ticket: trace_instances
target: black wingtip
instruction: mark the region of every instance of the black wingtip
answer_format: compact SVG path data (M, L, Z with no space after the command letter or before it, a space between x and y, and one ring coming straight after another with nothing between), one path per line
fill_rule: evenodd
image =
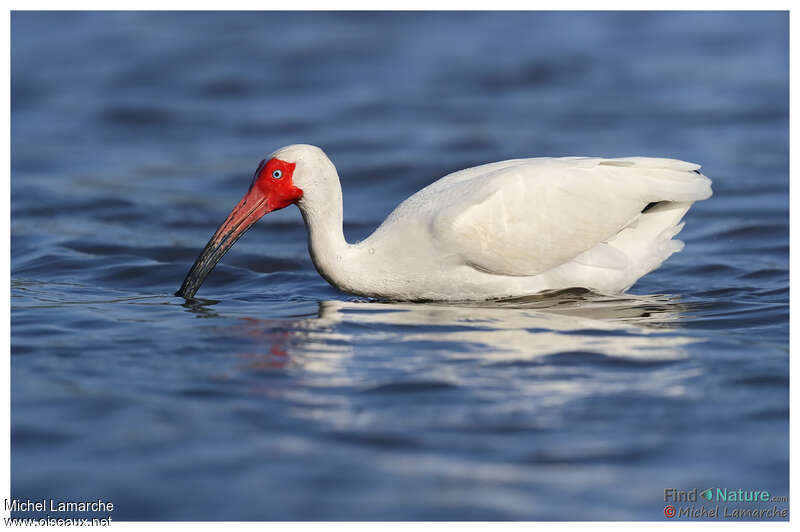
M644 213L650 210L663 202L652 202L647 205L644 208L641 212L642 213Z

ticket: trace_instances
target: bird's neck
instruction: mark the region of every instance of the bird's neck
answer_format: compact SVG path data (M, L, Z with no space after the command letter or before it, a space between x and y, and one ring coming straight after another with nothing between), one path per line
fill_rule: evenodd
M347 242L343 233L343 209L341 187L337 184L320 197L307 197L298 204L306 225L308 233L308 246L313 263L320 274L333 285L341 287L346 270L346 266L352 253L352 247Z

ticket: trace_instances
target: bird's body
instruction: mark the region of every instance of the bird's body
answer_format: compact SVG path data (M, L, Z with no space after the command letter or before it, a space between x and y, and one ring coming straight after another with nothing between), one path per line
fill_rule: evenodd
M646 158L603 159L582 157L518 159L488 164L452 173L427 186L401 203L372 235L358 244L348 244L342 234L342 192L335 168L319 147L295 145L276 151L261 173L279 163L292 164L291 194L264 188L259 194L292 197L304 217L309 233L309 248L315 267L324 278L341 290L358 295L398 300L477 300L523 296L547 290L580 287L607 293L622 292L684 245L672 237L684 226L680 221L693 202L711 196L710 180L698 172L698 165L670 159ZM190 296L200 283L189 283L194 267L179 293ZM218 231L217 246L223 236Z

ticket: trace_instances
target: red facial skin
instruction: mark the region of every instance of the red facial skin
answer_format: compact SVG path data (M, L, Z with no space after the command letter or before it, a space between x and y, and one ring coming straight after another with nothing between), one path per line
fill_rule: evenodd
M249 194L253 193L253 189L265 197L269 208L268 212L284 208L302 198L303 191L293 185L292 177L297 163L290 163L274 158L259 166L254 177ZM281 177L276 178L276 171L281 173Z
M262 161L255 173L249 190L231 212L227 218L211 238L190 270L176 295L188 298L192 298L210 271L235 242L258 220L267 213L284 208L298 201L304 193L301 189L293 185L292 179L296 164L273 158L268 161Z

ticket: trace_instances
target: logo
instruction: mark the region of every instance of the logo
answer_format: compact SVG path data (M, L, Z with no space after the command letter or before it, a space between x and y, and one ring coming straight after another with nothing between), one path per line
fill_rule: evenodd
M664 489L663 499L666 504L663 511L666 519L691 519L714 520L718 519L733 520L746 520L759 519L763 520L788 519L788 496L771 495L769 491L761 489L736 489L713 487L704 489L694 488L687 490L668 488Z

